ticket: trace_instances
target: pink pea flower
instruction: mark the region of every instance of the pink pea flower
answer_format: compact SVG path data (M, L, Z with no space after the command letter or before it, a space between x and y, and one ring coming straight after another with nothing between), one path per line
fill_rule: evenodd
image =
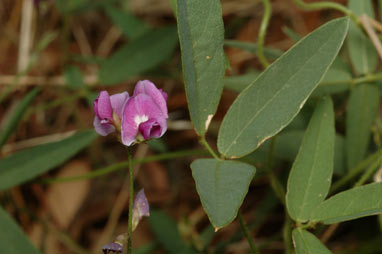
M123 108L125 104L129 99L129 94L126 92L121 93L110 96L107 91L101 91L97 98L95 99L94 103L94 107L95 117L93 123L95 129L97 133L103 136L106 136L111 133L115 131L116 128L120 130L120 124L122 116Z
M136 142L150 139L151 137L158 138L162 136L167 129L167 123L166 121L168 117L167 104L166 102L167 98L167 94L160 89L157 89L153 83L147 80L137 82L133 96L128 99L123 109L121 128L121 138L124 145L129 146Z

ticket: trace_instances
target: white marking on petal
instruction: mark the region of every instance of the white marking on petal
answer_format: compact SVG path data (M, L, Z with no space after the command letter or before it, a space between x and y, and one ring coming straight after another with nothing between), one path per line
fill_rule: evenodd
M134 117L134 121L137 127L142 123L147 121L148 120L148 116L144 115L137 115Z

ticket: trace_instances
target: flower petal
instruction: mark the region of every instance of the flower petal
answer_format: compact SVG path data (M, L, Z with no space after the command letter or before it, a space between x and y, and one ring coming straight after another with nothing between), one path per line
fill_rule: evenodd
M112 119L113 115L113 111L110 100L110 97L107 91L101 91L98 96L94 102L94 110L97 117L103 120L106 119Z
M115 127L111 124L107 123L101 123L101 121L96 115L93 122L93 125L97 133L102 136L106 136L111 133L115 131Z
M162 136L164 132L163 130L163 126L161 126L161 124L154 119L149 119L148 121L141 123L139 127L139 131L146 140L151 138L152 137L158 138Z
M129 146L135 141L137 136L139 132L139 126L143 123L147 121L154 120L162 127L161 130L160 137L164 133L167 128L166 122L166 118L157 104L153 101L152 97L145 94L138 94L138 95L131 97L126 104L123 114L121 127L122 135L122 143Z
M148 216L150 215L149 208L149 204L144 192L144 189L141 189L138 193L135 199L133 206L133 230L136 228L143 216Z
M128 92L124 92L122 93L115 94L111 96L110 95L110 100L113 111L121 118L122 116L124 103L125 104L129 98L129 96Z
M145 80L143 81L138 81L134 91L134 96L135 96L139 94L145 94L151 97L156 104L158 105L161 110L163 115L167 118L168 118L168 113L166 101L167 99L167 94L164 92L158 89L151 81Z

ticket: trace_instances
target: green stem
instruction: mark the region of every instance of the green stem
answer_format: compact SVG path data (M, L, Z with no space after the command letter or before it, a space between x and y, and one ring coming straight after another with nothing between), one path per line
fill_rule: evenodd
M283 227L283 238L285 246L286 254L291 254L293 253L292 236L292 222L290 218L286 212L285 219L285 221Z
M352 169L343 177L334 184L330 192L332 193L337 191L339 189L346 185L346 184L356 176L362 172L362 170L379 158L380 154L380 152L378 151L369 156L364 160L357 165L357 166Z
M125 169L129 165L129 161L125 161L123 162L117 163L113 165L92 171L92 172L81 175L69 177L54 178L50 178L42 180L42 183L47 184L52 184L57 183L77 181L86 180L106 175L114 172L120 170ZM168 160L172 159L198 155L207 155L208 153L204 150L184 150L182 151L172 152L158 155L150 156L137 160L133 160L133 165L146 163L156 161Z
M271 15L271 4L269 0L262 0L264 5L264 13L260 27L258 38L258 45L257 54L262 65L266 68L270 65L266 58L264 54L264 45L266 33L269 22Z
M370 177L374 172L374 171L378 169L382 160L381 157L381 152L379 152L379 158L365 171L361 177L356 183L354 186L355 187L357 187L363 185Z
M349 16L354 20L356 24L360 23L358 19L354 13L351 10L340 4L332 2L325 2L327 1L311 3L306 3L302 0L293 0L294 3L302 9L309 11L324 9L333 9L341 12Z
M133 167L132 156L132 152L130 147L128 147L128 156L129 168L128 166L129 174L129 203L128 222L128 230L127 245L127 250L125 245L123 249L124 254L132 253L132 211L133 205L134 185Z
M362 77L356 78L355 79L343 80L327 82L321 82L320 85L323 86L339 85L344 84L352 85L353 86L358 84L367 83L378 81L381 81L382 79L382 73L376 73L372 74L368 74Z
M210 146L204 137L201 137L200 140L200 142L208 151L215 159L220 160L219 156L217 154Z
M241 212L239 212L238 215L238 219L240 223L243 233L245 236L250 246L252 254L257 254L259 253L253 240L250 235L249 229L248 228L242 216Z

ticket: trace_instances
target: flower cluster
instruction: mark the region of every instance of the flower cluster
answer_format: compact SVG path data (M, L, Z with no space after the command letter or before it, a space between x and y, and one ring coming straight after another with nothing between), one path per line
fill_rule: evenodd
M127 146L152 138L158 138L162 136L167 129L167 121L168 116L167 105L167 94L160 89L157 89L153 83L147 80L138 82L132 96L125 92L109 96L108 91L101 91L94 103L94 108L95 116L93 124L95 129L100 135L105 136L116 131L120 132L122 143Z

